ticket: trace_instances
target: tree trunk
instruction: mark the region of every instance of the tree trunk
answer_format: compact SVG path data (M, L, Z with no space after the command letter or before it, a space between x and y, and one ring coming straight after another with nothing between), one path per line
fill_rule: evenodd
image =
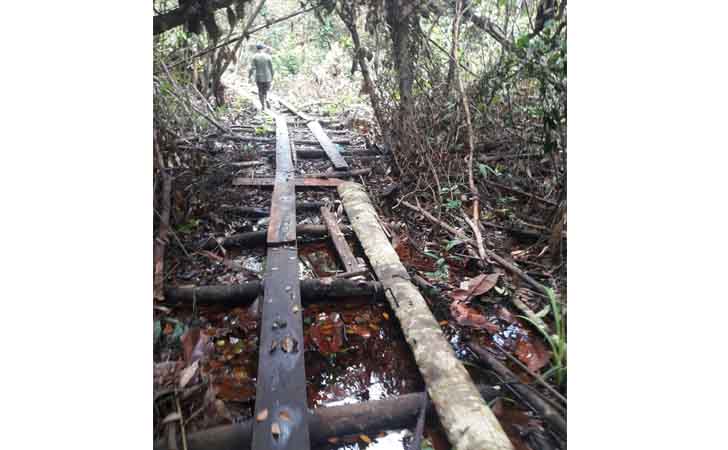
M203 8L203 2L199 0L194 0L180 6L180 7L162 14L154 16L153 21L153 35L157 35L182 25L192 19L197 19L200 15L207 12L212 13L217 10L228 7L239 0L211 0L207 2L207 8Z
M250 306L263 291L263 281L249 281L234 285L217 285L193 287L172 287L165 290L166 305L183 304L191 304L195 302L200 305L220 305L228 307L237 307ZM303 305L334 300L361 297L384 300L383 292L380 284L376 282L362 281L354 281L346 279L329 278L325 279L307 279L300 282Z
M347 214L374 271L385 290L386 296L400 323L404 334L414 356L436 410L451 443L456 450L513 450L512 445L492 412L481 398L467 371L457 358L419 291L412 283L408 274L381 227L377 214L363 187L357 183L345 182L337 188Z

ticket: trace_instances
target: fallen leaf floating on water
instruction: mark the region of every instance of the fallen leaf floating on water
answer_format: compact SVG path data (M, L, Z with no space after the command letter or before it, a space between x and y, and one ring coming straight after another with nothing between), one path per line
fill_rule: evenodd
M482 274L467 281L467 288L462 287L454 290L450 293L450 297L457 302L461 302L481 295L485 293L495 286L500 276L500 273Z
M537 372L547 364L551 358L551 354L540 340L521 337L516 344L515 354L532 372Z
M382 316L386 319L384 320L388 320L389 318L389 317L388 313L384 312L383 311Z
M339 439L336 437L330 437L326 440L331 444L335 444L339 442Z
M339 352L344 344L344 324L339 314L334 313L330 315L322 312L316 322L309 327L308 334L310 338L315 344L322 354L329 354Z
M268 410L269 409L265 408L257 414L256 419L259 422L265 421L268 416Z
M286 421L291 422L290 417L286 410L284 410L279 413L279 417L282 421Z
M368 436L364 434L360 434L359 437L362 441L368 444L371 444L372 441L371 440Z
M499 333L500 329L497 325L490 322L488 320L485 316L479 313L475 310L464 305L458 302L455 302L451 304L450 310L453 317L457 323L463 326L469 326L485 330L492 334Z

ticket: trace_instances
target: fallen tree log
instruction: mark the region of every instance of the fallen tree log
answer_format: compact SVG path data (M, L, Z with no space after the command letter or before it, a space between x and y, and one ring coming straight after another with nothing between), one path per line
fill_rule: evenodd
M248 248L266 245L267 230L260 231L241 233L221 238L210 238L201 244L201 248L207 250L215 250L218 246L227 247L233 247ZM297 225L296 232L298 239L308 237L319 238L328 236L328 231L325 225ZM345 232L350 232L350 230L345 230Z
M382 229L379 218L363 186L357 183L345 182L337 188L347 215L371 265L386 292L386 297L401 325L402 330L414 356L438 415L453 448L460 450L513 450L513 446L493 413L480 396L470 376L462 364L456 357L450 345L420 292L411 282L409 275Z
M263 292L264 282L255 280L235 285L216 285L192 287L170 287L165 290L165 305L184 304L191 304L195 302L199 305L220 305L228 307L249 306ZM302 301L304 305L333 300L357 297L366 297L378 301L383 301L385 297L380 283L371 281L356 281L340 278L327 278L325 279L307 279L300 282Z
M328 438L368 433L374 433L384 430L409 428L415 423L422 401L422 393L411 393L392 398L340 406L317 408L312 411L309 417L309 434L312 446L326 443ZM187 450L249 450L252 436L252 420L237 424L216 427L187 435ZM486 386L478 386L479 395L489 401L499 396L502 391ZM154 450L168 450L167 441L155 441Z

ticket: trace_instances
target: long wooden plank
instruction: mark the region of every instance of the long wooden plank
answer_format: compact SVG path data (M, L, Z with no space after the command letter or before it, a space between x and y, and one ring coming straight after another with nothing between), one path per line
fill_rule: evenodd
M276 150L276 166L275 179L271 180L274 187L272 198L271 211L267 239L268 243L273 244L288 242L295 242L296 238L295 229L296 225L295 202L295 173L290 151L290 145L287 127L285 120L279 116L276 116L276 133L277 137Z
M337 223L334 215L327 206L324 206L320 209L322 217L339 256L346 269L346 272L355 272L360 269L359 264Z
M340 179L332 178L292 178L289 182L296 187L336 187L345 181ZM258 178L252 178L241 177L233 179L233 186L239 186L262 187L275 187L277 184L277 178L264 177ZM274 193L274 202L275 200L275 191Z
M316 138L331 161L335 169L340 170L345 170L349 168L347 163L339 152L335 145L326 134L317 121L311 121L306 124Z
M256 385L255 420L253 427L252 450L306 450L310 448L304 360L304 350L301 295L298 273L298 254L296 244L295 193L294 168L291 157L285 118L276 115L277 137L276 177L271 208L271 216L267 238L268 247L261 311L258 372Z
M407 342L412 350L418 367L451 445L457 450L514 450L512 445L494 414L480 397L472 379L463 365L457 358L423 297L411 281L408 273L384 232L377 214L363 186L357 183L347 182L338 187L338 191L347 215L377 277L382 284L388 301L395 313Z

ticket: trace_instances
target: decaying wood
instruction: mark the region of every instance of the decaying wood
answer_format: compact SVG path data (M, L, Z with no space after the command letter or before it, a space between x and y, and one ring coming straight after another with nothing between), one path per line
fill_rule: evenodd
M339 227L339 226L334 215L327 206L323 206L320 210L322 218L329 232L329 234L340 259L348 273L355 272L360 269L358 262Z
M226 136L222 137L233 141L240 142L269 143L274 143L276 142L275 138L267 138L247 136L233 135L235 136ZM296 144L303 145L319 146L319 142L313 140L295 139L290 140ZM335 140L331 140L332 143L342 145L351 145L351 141L348 139L337 139ZM250 127L249 130L254 131L254 128Z
M262 207L254 207L238 206L222 205L220 209L227 211L235 212L241 215L249 217L266 217L270 215L270 208ZM310 202L296 202L296 208L297 212L303 210L317 210L324 206L325 202L315 201Z
M334 178L295 178L293 181L296 187L307 188L318 188L335 187L345 180ZM251 178L239 177L232 180L234 181L231 183L235 186L264 187L274 187L276 184L276 178Z
M218 239L211 238L205 241L201 246L202 249L213 250L221 246L224 248L232 247L245 248L250 248L265 245L267 233L266 231L256 231L236 234ZM323 225L296 225L296 233L299 240L304 237L319 238L328 236L328 229ZM347 229L343 229L344 233L351 232Z
M503 364L493 355L486 349L472 342L467 345L477 355L480 360L498 374L510 388L517 392L522 397L553 427L562 438L566 438L566 420L555 409L540 397L537 393L521 383L519 379Z
M154 263L153 274L153 300L164 301L164 262L166 249L170 227L169 223L170 219L171 200L172 180L170 175L165 172L164 164L158 148L155 144L159 168L159 175L162 179L161 206L160 218L158 235L154 241L153 252L153 259Z
M348 164L346 162L335 145L324 131L318 121L310 121L306 125L318 141L330 160L336 170L345 170L349 168Z
M297 157L303 159L324 159L328 157L323 150L317 149L306 149L298 148L296 151ZM382 156L382 154L375 150L368 150L364 149L362 150L343 150L339 153L344 157L363 157ZM262 157L266 157L270 158L275 156L275 152L270 150L261 150L256 153Z
M342 170L334 172L318 172L306 173L303 175L307 178L346 178L350 177L367 175L371 172L372 168L361 168L363 169L346 170Z
M309 418L309 431L312 446L326 443L329 438L378 432L385 430L409 428L415 423L422 401L423 393L413 393L387 399L331 407L317 408L312 411ZM252 421L247 421L242 423L216 427L188 435L188 450L229 450L236 449L245 450L250 449L250 442L252 434ZM488 386L479 386L477 391L482 398L489 401L500 396L503 392ZM154 450L169 450L167 442L157 441L154 445Z
M173 287L165 289L166 305L181 304L191 304L195 302L199 305L220 305L228 307L238 307L251 305L263 291L264 282L255 280L233 285L216 285L193 287ZM384 294L380 283L372 281L354 281L342 278L332 277L331 278L311 279L302 280L300 285L301 289L302 301L304 305L327 301L332 301L356 297L378 300L384 300Z
M481 398L467 371L457 358L419 291L412 283L406 270L385 234L370 199L362 186L356 183L346 182L337 188L348 217L372 267L385 290L387 299L399 320L406 339L413 352L418 367L426 383L429 394L453 448L460 450L513 450L512 445L492 412Z

